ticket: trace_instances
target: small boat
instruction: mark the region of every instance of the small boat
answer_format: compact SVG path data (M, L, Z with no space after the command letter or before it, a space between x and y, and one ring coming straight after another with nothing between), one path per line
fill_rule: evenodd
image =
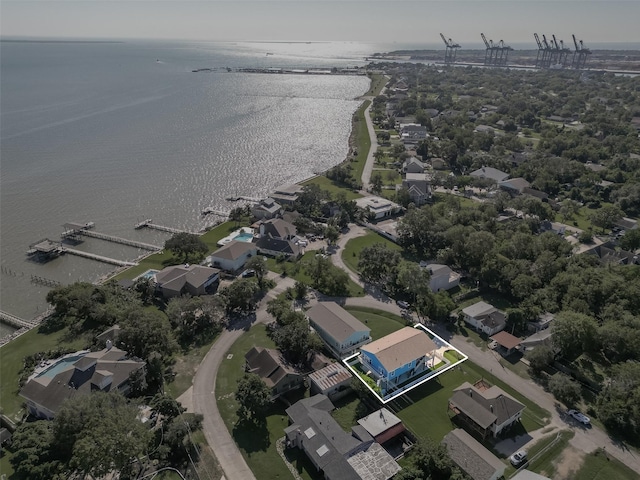
M267 56L273 55L273 53L266 53L266 57Z

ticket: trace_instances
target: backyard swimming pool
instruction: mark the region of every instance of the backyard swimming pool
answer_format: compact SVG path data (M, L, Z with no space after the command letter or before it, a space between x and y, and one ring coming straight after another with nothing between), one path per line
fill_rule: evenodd
M223 246L227 244L233 240L245 242L251 242L253 239L254 229L247 227L243 227L237 230L236 230L216 243L219 246Z

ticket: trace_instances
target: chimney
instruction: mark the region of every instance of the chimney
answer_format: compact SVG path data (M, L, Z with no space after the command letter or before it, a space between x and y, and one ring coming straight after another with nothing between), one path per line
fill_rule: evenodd
M493 405L490 405L490 411L493 412Z
M110 350L112 347L112 341L109 339L107 339L106 344L106 350Z

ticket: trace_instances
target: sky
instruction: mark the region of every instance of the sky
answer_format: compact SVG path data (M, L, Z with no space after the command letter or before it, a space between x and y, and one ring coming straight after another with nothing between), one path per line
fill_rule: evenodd
M0 32L3 37L34 37L118 39L140 38L227 41L340 41L386 43L438 43L440 31L460 44L481 42L480 31L495 41L503 38L506 44L531 43L534 47L533 32L549 36L553 33L569 42L573 33L587 45L606 42L640 42L640 0L340 0L234 0L230 1L156 0L81 0L70 1L49 0L0 0Z

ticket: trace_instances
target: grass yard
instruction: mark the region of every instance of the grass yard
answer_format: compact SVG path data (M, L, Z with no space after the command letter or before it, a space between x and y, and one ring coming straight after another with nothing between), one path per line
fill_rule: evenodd
M546 476L552 478L554 477L555 469L555 462L561 457L562 453L567 446L570 440L574 436L574 432L567 430L551 434L543 437L530 447L528 449L528 457L530 461L527 469ZM504 474L505 478L509 478L516 470L513 466L509 465Z
M206 344L199 347L193 348L185 354L180 355L176 355L176 363L172 366L175 376L172 382L165 384L165 390L171 396L176 399L192 386L194 376L198 367L206 355L218 336Z
M447 193L436 192L433 196L436 202L454 201L458 201L462 207L466 207L477 206L478 202L460 195L456 195Z
M353 133L355 140L355 148L359 154L355 157L355 161L351 164L353 168L352 175L359 183L361 181L362 175L368 154L371 148L371 142L365 117L365 112L371 103L371 101L367 100L360 106L355 115L355 119L353 127Z
M312 285L314 280L306 273L304 265L312 259L318 252L314 250L306 252L297 262L278 262L272 258L267 258L267 268L271 271L281 274L286 271L286 274L297 281L304 283L308 285ZM349 278L347 286L348 292L348 296L355 297L359 297L364 296L364 292L361 287L354 282ZM329 263L329 269L337 269L339 268Z
M586 456L582 466L573 476L573 480L636 480L640 479L640 474L631 470L613 457L598 449L593 453Z
M380 310L363 307L346 306L345 309L371 329L371 336L373 340L377 340L406 326L405 321L399 316L386 312Z
M378 96L388 81L385 75L379 74L370 75L371 82L369 91L364 95L371 95Z
M339 192L343 192L346 196L346 200L353 200L363 197L358 193L353 191L353 190L340 185L335 182L324 176L317 176L312 178L301 183L302 186L313 184L318 185L321 189L329 192L334 199Z
M220 413L226 425L252 471L262 479L274 479L291 478L291 474L277 452L276 447L276 440L284 436L284 429L289 425L283 402L277 402L266 414L264 420L256 425L240 422L236 413L238 405L234 397L237 382L244 372L244 354L254 346L262 346L275 349L273 342L267 337L265 325L256 325L238 339L228 352L234 356L221 364L216 381L216 399ZM306 480L314 479L301 467L300 476ZM304 465L303 459L297 459L295 466Z
M20 420L23 400L18 396L20 371L23 367L23 361L26 356L60 348L76 351L86 346L85 338L75 338L71 341L65 338L67 333L67 328L50 334L43 334L38 332L38 327L30 331L6 344L0 350L0 404L4 414L15 421Z
M359 259L359 252L364 248L377 243L382 243L392 250L398 251L402 252L402 248L398 245L372 231L366 234L366 235L354 238L348 241L344 249L341 254L344 262L349 269L357 273L357 266Z

